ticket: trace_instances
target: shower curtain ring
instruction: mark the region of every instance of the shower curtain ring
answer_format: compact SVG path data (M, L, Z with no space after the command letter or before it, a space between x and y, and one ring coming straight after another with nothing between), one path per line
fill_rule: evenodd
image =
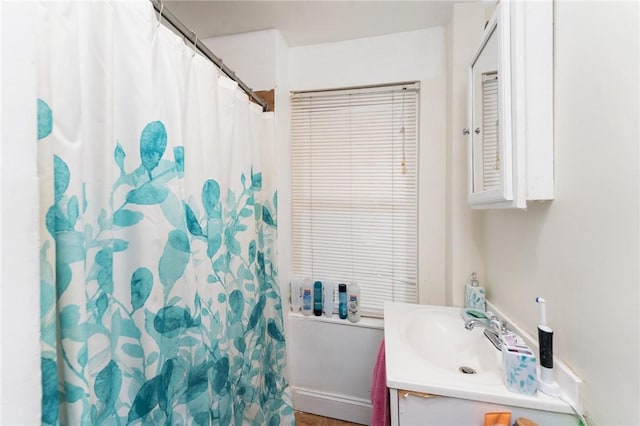
M160 8L159 15L158 19L157 28L161 25L162 20L162 16L164 5L163 1L161 0L160 1Z
M192 57L195 56L195 55L197 51L197 47L198 37L196 32L195 31L191 31L194 36L193 50L193 54Z

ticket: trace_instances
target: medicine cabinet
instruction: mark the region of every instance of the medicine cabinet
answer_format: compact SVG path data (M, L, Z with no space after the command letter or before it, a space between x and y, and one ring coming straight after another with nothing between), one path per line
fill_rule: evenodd
M468 201L472 208L486 209L495 208L526 208L527 200L549 200L553 197L553 14L551 2L515 2L503 0L497 4L494 15L486 26L483 38L471 61L469 68L468 127L463 129L468 141Z

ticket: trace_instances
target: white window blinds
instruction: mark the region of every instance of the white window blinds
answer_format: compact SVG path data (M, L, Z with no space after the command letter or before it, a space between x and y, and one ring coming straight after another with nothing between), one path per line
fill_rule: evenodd
M291 145L292 168L293 270L294 276L327 279L337 282L357 282L361 288L361 308L364 315L381 315L385 300L417 302L417 151L418 83L401 85L356 89L294 93L292 99Z

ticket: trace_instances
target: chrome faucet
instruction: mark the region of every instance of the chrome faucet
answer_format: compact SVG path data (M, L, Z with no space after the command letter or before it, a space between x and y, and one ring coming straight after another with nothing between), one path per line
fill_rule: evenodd
M484 328L484 334L497 350L502 351L502 346L501 335L507 331L506 324L500 322L498 318L493 314L489 314L489 321L476 318L467 320L465 323L465 329L472 330L477 326Z
M476 325L486 329L497 332L501 330L502 325L498 319L493 317L488 321L485 319L480 319L476 318L470 319L465 322L465 329L470 330L474 329Z

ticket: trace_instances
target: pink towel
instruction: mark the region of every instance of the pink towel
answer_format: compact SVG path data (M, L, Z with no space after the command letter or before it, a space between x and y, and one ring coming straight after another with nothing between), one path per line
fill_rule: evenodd
M374 368L371 389L371 399L373 406L371 422L371 426L390 426L389 392L386 383L386 372L385 349L384 338L380 346L376 362Z

